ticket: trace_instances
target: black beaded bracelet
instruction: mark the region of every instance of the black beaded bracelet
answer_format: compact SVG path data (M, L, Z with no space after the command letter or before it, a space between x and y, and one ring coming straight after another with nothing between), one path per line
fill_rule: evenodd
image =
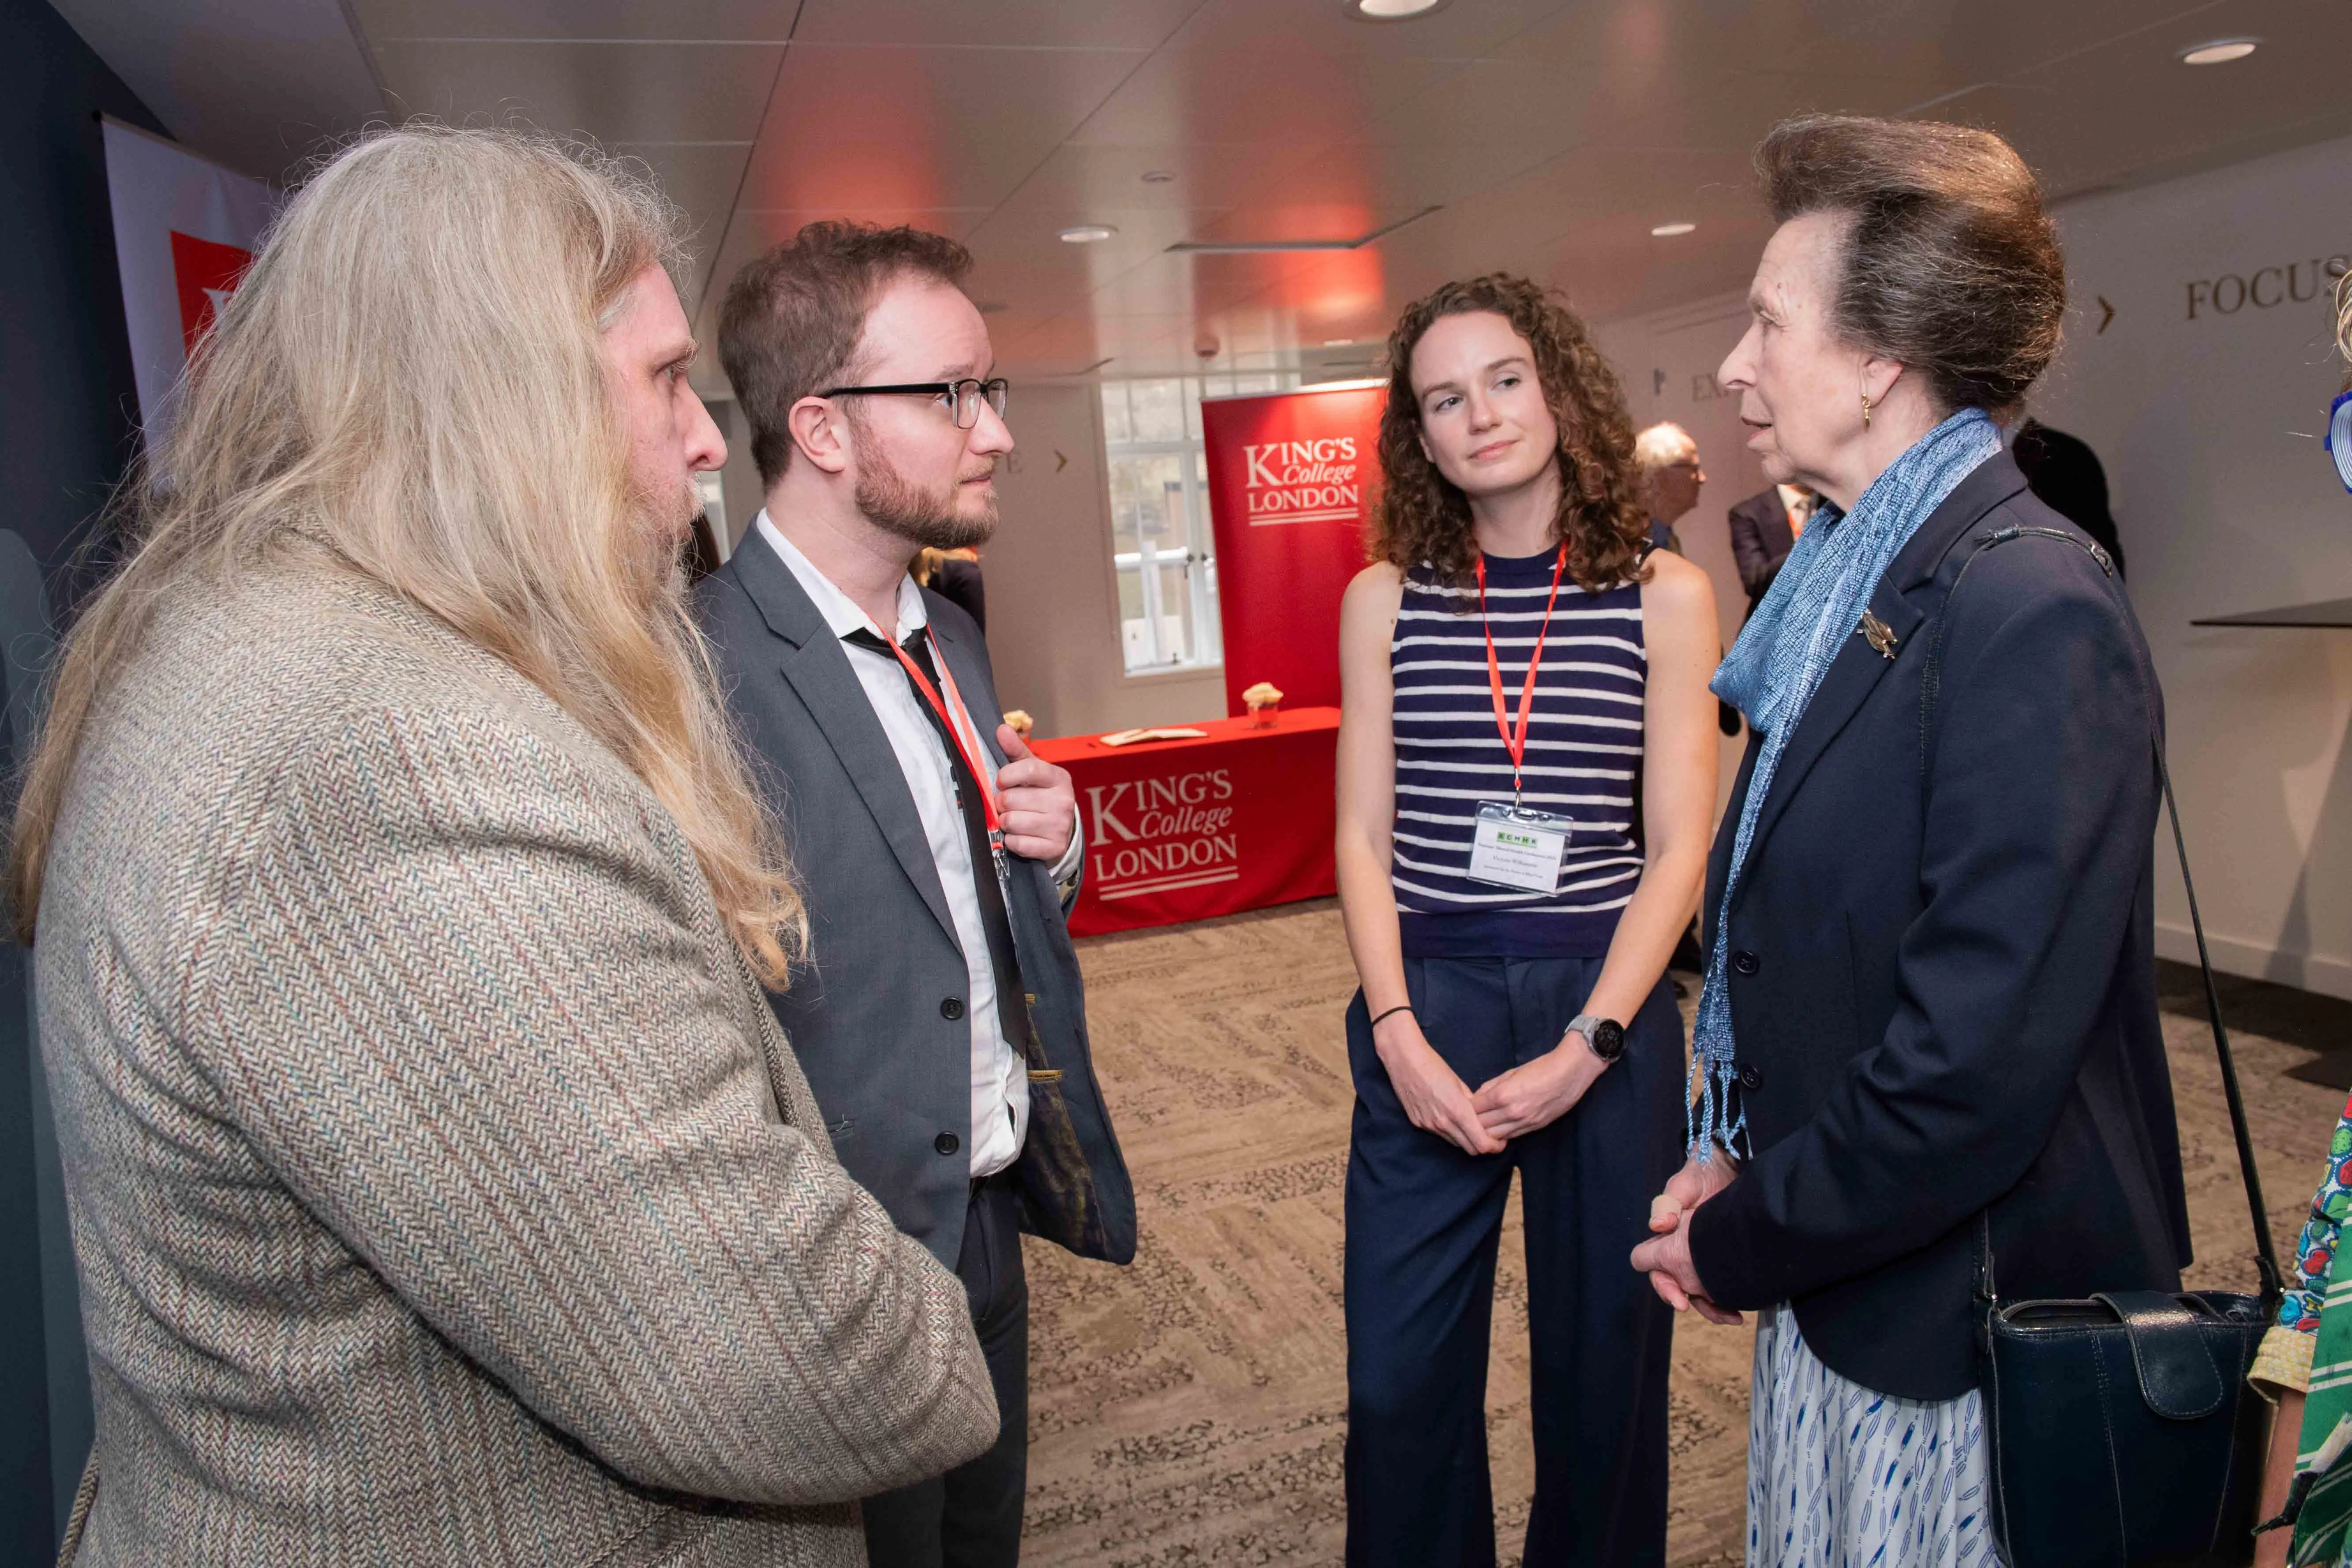
M1370 1027L1376 1027L1378 1023L1391 1016L1400 1013L1412 1013L1412 1008L1411 1003L1395 1006L1386 1010L1370 1020Z

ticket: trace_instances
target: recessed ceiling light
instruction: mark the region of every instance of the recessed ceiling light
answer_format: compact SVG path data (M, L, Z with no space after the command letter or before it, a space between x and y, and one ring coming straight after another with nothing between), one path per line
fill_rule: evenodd
M1144 172L1140 177L1144 184L1160 184L1173 182L1177 176L1172 171L1154 169Z
M2185 65L2200 66L2226 63L2243 58L2254 52L2260 41L2250 37L2212 41L2185 49L2179 57Z
M1650 231L1652 236L1657 237L1672 237L1686 235L1696 231L1696 223L1686 221L1675 221L1654 226Z
M1319 346L1326 348L1331 348L1353 346L1353 340L1344 339L1324 340Z
M1375 22L1400 21L1426 16L1444 7L1448 0L1347 0L1344 9L1349 16L1356 19Z
M1094 224L1071 226L1061 230L1058 237L1064 243L1085 244L1099 242L1114 237L1118 231L1112 226Z

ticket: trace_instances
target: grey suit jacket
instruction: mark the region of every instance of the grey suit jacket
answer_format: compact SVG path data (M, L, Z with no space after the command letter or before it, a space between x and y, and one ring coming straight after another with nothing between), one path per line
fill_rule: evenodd
M760 757L800 870L813 921L812 969L773 1001L809 1078L843 1163L908 1232L950 1266L958 1256L970 1192L971 1037L963 1008L969 972L923 828L889 742L839 641L782 558L754 534L697 590L737 723ZM1032 1117L1019 1173L1024 1226L1083 1256L1128 1262L1136 1245L1133 1192L1090 1062L1081 976L1048 867L1014 856L1007 906L1033 1026L1030 1040L1011 1042L1028 1056ZM993 761L1002 762L987 717L1001 710L984 644L969 616L940 595L924 593L932 638L981 721Z
M55 837L36 945L43 1052L54 1089L97 1401L96 1497L68 1554L82 1564L862 1564L856 1498L944 1470L992 1442L996 1407L961 1289L835 1162L802 1072L719 922L709 887L674 820L621 762L517 672L433 619L295 545L296 557L220 595L184 591L163 608L87 731Z

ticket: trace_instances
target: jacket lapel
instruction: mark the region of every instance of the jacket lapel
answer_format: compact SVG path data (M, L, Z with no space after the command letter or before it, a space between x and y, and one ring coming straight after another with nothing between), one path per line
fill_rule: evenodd
M732 572L782 645L773 650L781 672L816 722L906 875L950 941L961 946L932 854L896 754L841 644L785 563L763 542L748 541L722 570ZM746 657L745 668L757 668L757 661ZM814 823L803 831L822 831Z
M1857 627L1849 630L1843 651L1833 660L1782 753L1759 814L1748 854L1754 858L1805 778L1890 668L1913 661L1914 636L1926 623L1932 595L1916 592L1934 579L1937 570L1961 535L1988 512L2027 487L2013 461L2005 451L1995 454L1962 480L1898 553L1874 591L1867 609L1893 636L1894 658L1880 653Z

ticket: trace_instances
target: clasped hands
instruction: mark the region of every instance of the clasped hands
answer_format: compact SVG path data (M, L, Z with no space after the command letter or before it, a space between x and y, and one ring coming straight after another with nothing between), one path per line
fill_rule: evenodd
M1374 1028L1374 1044L1411 1123L1476 1156L1502 1152L1509 1139L1545 1126L1571 1109L1607 1067L1579 1037L1569 1037L1551 1051L1495 1077L1473 1092L1428 1043L1411 1013L1398 1012ZM1693 1262L1685 1222L1689 1215L1737 1177L1730 1155L1720 1152L1706 1164L1690 1158L1652 1202L1651 1237L1631 1254L1632 1268L1647 1275L1658 1295L1677 1311L1695 1310L1710 1322L1729 1325L1742 1321L1740 1313L1719 1307L1706 1295Z
M1634 1248L1630 1258L1633 1268L1647 1275L1656 1293L1675 1311L1695 1310L1710 1322L1731 1325L1741 1322L1741 1313L1719 1307L1706 1295L1692 1258L1686 1223L1691 1213L1734 1181L1738 1173L1728 1154L1718 1150L1711 1161L1704 1164L1693 1157L1667 1182L1664 1191L1653 1199L1649 1226L1654 1237Z
M1474 1092L1429 1044L1410 1013L1399 1013L1374 1029L1375 1046L1412 1125L1444 1138L1474 1156L1501 1152L1510 1139L1540 1129L1570 1110L1607 1067L1580 1037L1566 1037L1551 1051L1488 1079Z

